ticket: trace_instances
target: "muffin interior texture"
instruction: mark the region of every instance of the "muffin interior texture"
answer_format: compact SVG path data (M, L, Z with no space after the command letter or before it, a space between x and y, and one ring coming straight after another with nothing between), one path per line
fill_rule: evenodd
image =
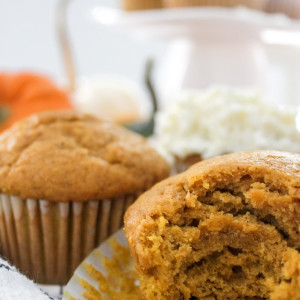
M204 172L199 164L184 175L180 175L156 187L130 208L125 219L125 229L141 280L141 290L145 299L299 299L300 277L299 201L298 197L299 177L284 177L284 173L276 163L280 155L266 155L262 152L254 155L249 154L251 158L248 162L243 161L243 157L219 159L215 165L213 160L203 165ZM130 227L138 220L140 222L134 234ZM146 209L142 207L145 201L152 202ZM269 158L267 162L262 161Z

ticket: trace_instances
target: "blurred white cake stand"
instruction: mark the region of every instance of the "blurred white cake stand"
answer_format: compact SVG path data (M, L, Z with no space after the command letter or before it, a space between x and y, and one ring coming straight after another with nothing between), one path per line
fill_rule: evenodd
M134 35L140 38L156 40L169 40L169 49L158 58L153 78L157 94L162 108L173 99L175 94L182 89L197 89L216 84L226 84L238 87L254 87L272 101L283 104L300 104L300 22L288 18L282 15L272 15L243 8L229 9L225 8L207 7L129 12L105 7L94 7L91 12L91 16L96 22Z

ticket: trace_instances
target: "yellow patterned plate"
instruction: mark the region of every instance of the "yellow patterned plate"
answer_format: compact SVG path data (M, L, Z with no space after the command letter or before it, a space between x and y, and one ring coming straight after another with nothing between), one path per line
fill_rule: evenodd
M75 271L73 276L65 288L64 293L63 300L140 300L141 298L139 293L138 282L134 268L133 261L130 256L129 249L123 230L120 230L107 240L90 254Z

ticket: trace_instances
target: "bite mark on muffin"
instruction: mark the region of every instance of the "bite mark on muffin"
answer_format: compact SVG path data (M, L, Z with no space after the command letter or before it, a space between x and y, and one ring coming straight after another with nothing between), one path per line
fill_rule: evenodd
M253 154L235 154L213 160L199 164L185 173L168 180L154 188L131 208L125 218L125 229L141 280L141 291L146 299L292 299L300 299L295 296L288 298L279 294L288 295L292 290L295 294L299 288L300 255L297 250L299 246L299 229L300 225L298 192L299 180L296 170L285 173L282 169L286 162L288 155L277 153L257 152ZM132 232L132 224L139 220L135 233ZM144 209L140 206L146 204L146 199L150 204ZM299 154L294 159L299 161ZM290 262L294 259L294 265Z

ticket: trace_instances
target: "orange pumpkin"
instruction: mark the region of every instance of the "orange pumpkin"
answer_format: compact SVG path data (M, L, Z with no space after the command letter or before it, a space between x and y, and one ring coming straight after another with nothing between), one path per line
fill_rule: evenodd
M32 114L46 110L50 110L71 109L72 107L67 93L64 91L57 88L53 82L47 78L43 76L31 73L20 73L16 74L0 73L0 131L2 131L9 127L15 122Z

